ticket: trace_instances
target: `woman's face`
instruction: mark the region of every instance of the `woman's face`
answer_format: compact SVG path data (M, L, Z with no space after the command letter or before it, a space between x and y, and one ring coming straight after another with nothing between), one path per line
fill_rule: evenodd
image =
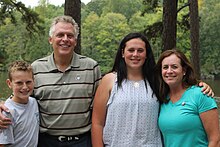
M146 58L146 47L145 42L138 38L134 38L136 39L132 39L127 42L124 50L122 54L123 59L124 58L126 65L128 69L133 69L131 70L136 69L141 70Z
M180 57L179 59L175 54L173 54L163 59L162 63L162 67L161 72L162 70L162 77L166 84L167 83L171 89L171 87L176 87L182 85L182 81L184 74L185 76L185 71L182 66L181 63Z

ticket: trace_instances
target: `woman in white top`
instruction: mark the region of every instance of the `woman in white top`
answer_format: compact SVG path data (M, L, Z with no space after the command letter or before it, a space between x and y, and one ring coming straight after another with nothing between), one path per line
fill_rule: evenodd
M104 76L95 96L92 123L92 138L93 146L98 147L104 146L108 147L135 147L133 146L143 147L147 146L158 147L162 146L160 133L157 125L157 121L159 110L159 102L156 97L154 88L155 86L153 70L155 63L154 57L149 43L145 37L139 33L130 33L121 41L112 71Z

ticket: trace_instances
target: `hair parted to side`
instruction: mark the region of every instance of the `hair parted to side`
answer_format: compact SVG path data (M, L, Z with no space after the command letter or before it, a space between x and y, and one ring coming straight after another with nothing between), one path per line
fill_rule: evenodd
M55 25L60 22L69 23L71 23L72 24L74 28L75 38L77 39L79 32L79 28L77 23L76 22L71 16L63 15L64 16L59 16L54 18L50 26L49 33L49 35L51 38L55 30Z
M8 77L11 81L12 79L12 73L13 73L17 71L23 71L32 73L32 77L33 75L33 70L30 64L24 61L15 61L11 63L8 68Z
M164 59L165 58L170 56L174 54L175 55L179 58L181 63L180 63L182 67L186 72L183 78L182 83L184 87L189 87L198 83L198 80L196 79L196 75L194 71L194 69L192 65L185 55L183 55L185 54L176 48L172 48L174 49L167 50L163 52L158 60L157 64L155 68L155 70L157 74L159 80L160 90L159 94L161 98L162 98L164 103L168 102L166 98L169 92L169 86L163 81L162 74L162 62Z

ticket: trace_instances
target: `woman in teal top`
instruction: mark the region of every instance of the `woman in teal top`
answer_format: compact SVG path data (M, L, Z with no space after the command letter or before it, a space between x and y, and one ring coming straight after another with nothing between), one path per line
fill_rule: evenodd
M168 50L162 53L160 57L156 66L156 70L160 80L160 97L163 98L163 105L162 103L159 116L158 123L164 139L164 143L165 147L218 147L220 144L219 124L217 106L215 100L211 97L206 96L201 92L201 88L195 86L197 83L196 77L192 67L190 63L186 57L183 53L175 49L171 50Z

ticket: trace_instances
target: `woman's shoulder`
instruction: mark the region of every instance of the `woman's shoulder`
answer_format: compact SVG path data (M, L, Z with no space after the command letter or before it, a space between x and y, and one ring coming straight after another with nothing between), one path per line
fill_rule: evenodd
M202 91L202 87L195 85L192 86L188 88L189 90L188 91L194 94L199 95L204 95Z
M190 98L196 101L204 101L209 100L214 98L212 97L211 97L205 94L203 94L202 89L202 87L198 86L193 86L189 87L188 91L187 89L188 93L187 92L188 96L192 97Z
M102 89L108 89L108 91L112 91L111 90L115 81L116 75L117 74L111 73L107 73L109 74L104 75L102 79L100 84L99 89L101 88Z
M115 74L117 73L112 72L111 73L107 73L107 74L103 76L102 80L107 81L112 81L113 79L113 82L117 75Z

